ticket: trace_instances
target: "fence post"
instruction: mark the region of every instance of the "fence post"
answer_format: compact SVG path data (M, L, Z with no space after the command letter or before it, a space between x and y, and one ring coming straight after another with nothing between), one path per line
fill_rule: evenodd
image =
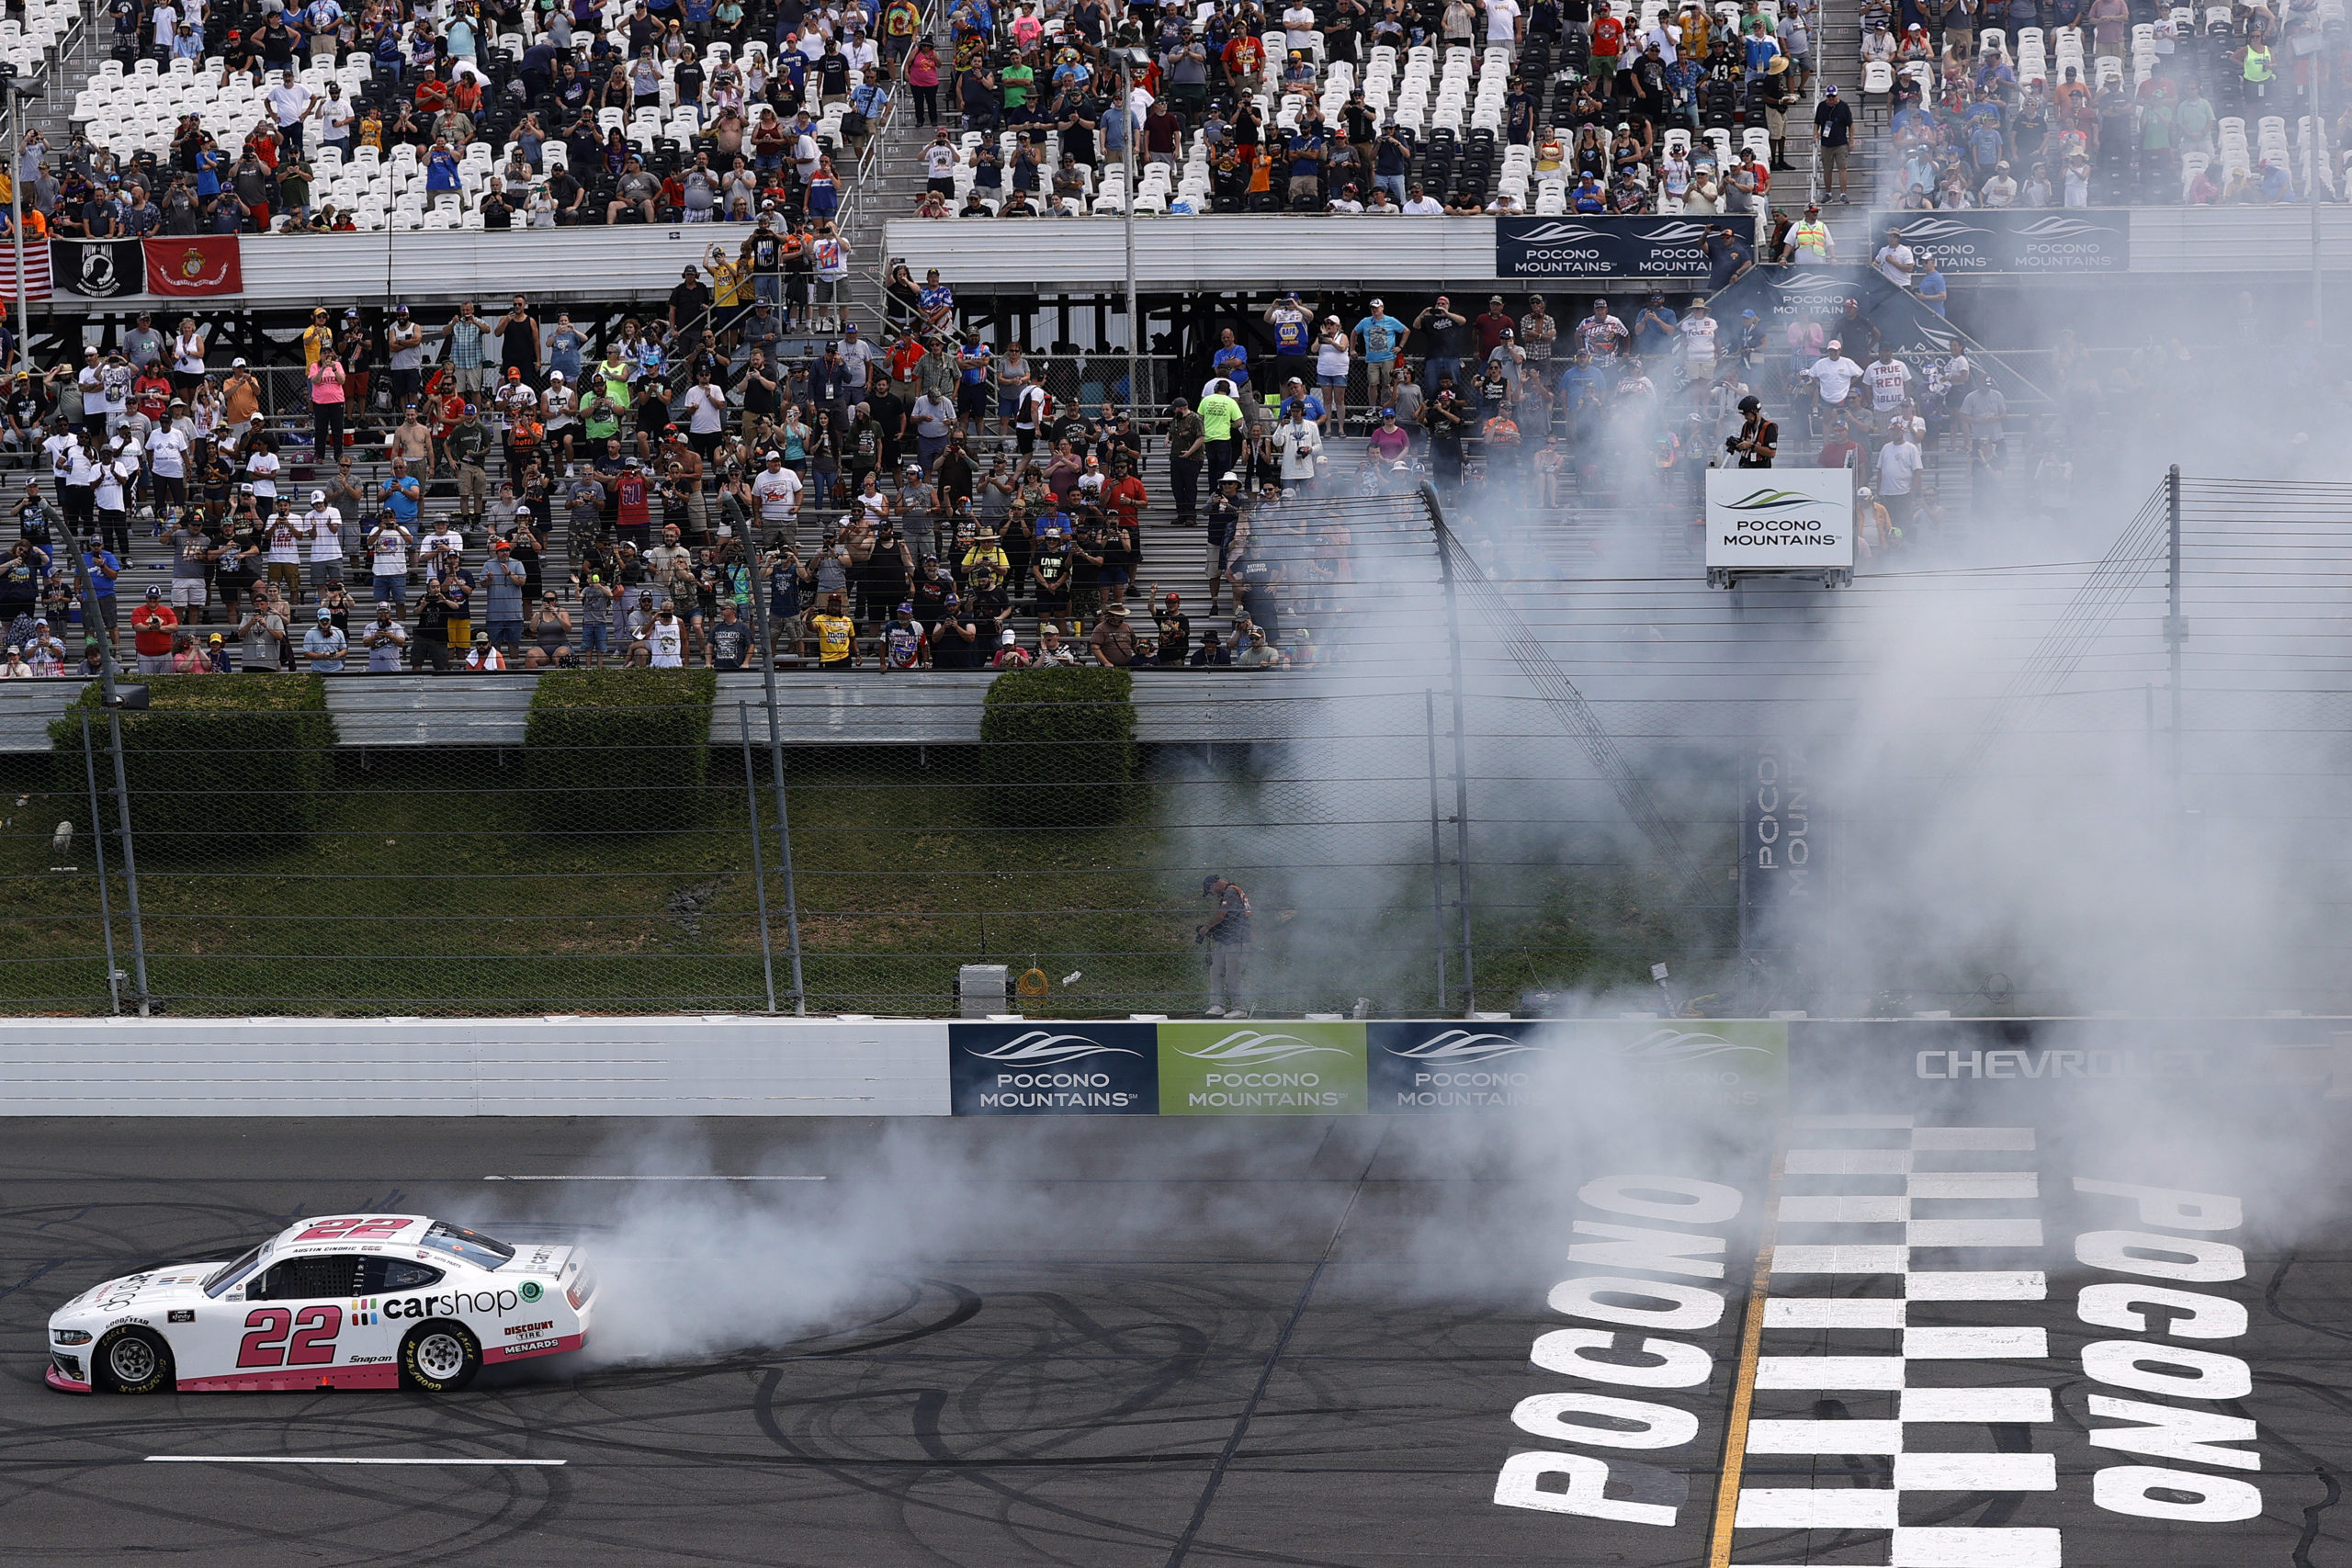
M1456 571L1453 555L1453 540L1444 522L1433 489L1424 481L1420 491L1431 521L1445 598L1453 712L1456 848L1464 1017L1476 1010L1469 861L1466 734L1466 707Z
M1427 762L1430 791L1430 826L1431 849L1432 908L1437 977L1437 1012L1441 1017L1447 1013L1449 994L1442 887L1442 853L1433 688L1425 688L1425 722L1427 733Z
M741 751L759 922L759 932L767 1012L773 1014L777 1011L773 957L761 839L763 830L761 823L748 717L748 705L739 702L739 717L741 738Z
M90 729L89 714L85 709L80 716L94 849L96 857L98 898L104 943L107 985L110 1013L119 1015L122 1010L111 924L110 899L103 845L104 828L95 766L95 750Z
M151 997L143 939L143 931L135 855L135 849L119 710L110 709L108 715L119 822L123 840L123 857L133 963L134 993L140 1017L151 1016Z

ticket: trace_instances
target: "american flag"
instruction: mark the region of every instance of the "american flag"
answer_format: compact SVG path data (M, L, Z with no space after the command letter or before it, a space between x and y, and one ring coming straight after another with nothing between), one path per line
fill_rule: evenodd
M50 243L45 239L26 243L23 254L25 297L29 300L48 300L51 296L51 262ZM0 300L15 301L17 296L17 247L13 243L0 242Z

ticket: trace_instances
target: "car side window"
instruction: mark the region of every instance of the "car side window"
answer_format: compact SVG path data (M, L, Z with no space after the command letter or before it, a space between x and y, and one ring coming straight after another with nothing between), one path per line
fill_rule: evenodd
M364 1296L429 1287L439 1282L445 1277L442 1270L424 1264L393 1258L372 1256L362 1259L361 1282L357 1293Z
M360 1283L365 1258L356 1255L311 1255L287 1258L272 1266L246 1292L247 1301L294 1301L347 1298L361 1294Z

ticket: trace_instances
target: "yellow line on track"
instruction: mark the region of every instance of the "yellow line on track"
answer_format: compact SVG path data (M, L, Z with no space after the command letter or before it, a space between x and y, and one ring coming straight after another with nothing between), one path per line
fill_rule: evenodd
M1734 1527L1741 1483L1767 1295L1776 1236L1778 1198L1786 1154L1776 1148L1766 1185L1758 1250L1744 1317L1739 1354L1726 1427L1709 1560L1710 1568L1729 1568Z

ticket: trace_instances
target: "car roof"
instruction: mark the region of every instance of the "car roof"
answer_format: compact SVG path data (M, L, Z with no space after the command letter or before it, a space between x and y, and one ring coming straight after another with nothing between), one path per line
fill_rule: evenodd
M414 1247L434 1222L430 1216L413 1214L393 1215L349 1213L310 1217L294 1223L271 1240L266 1249L272 1258L327 1252L375 1251Z

